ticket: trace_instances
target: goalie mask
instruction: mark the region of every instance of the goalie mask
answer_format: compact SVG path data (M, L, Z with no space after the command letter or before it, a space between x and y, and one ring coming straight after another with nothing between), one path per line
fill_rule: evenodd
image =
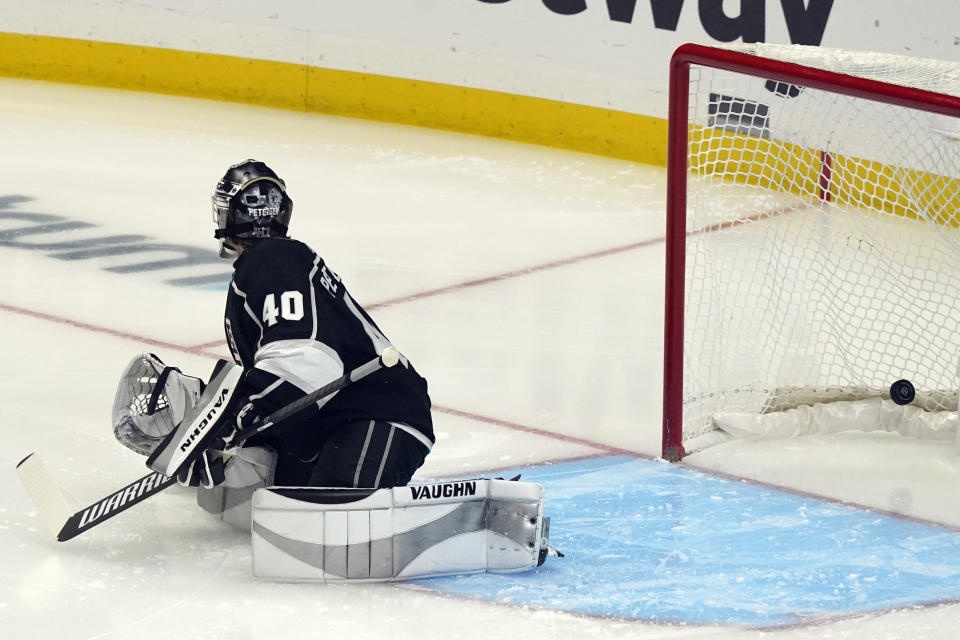
M117 440L129 448L143 455L150 455L167 435L177 427L184 415L195 403L202 393L204 385L199 378L184 375L175 367L168 367L153 354L143 353L132 359L121 376L116 394L113 409L114 432Z
M226 237L249 238L286 237L294 203L286 193L284 181L263 162L250 159L230 167L218 183L212 195L213 215L216 226L214 237L220 240L219 256L223 258L235 257L236 252L223 243Z

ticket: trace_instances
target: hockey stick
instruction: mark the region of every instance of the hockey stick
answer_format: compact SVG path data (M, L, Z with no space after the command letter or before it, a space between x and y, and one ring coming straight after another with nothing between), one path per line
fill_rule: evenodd
M17 472L27 492L52 532L59 542L69 540L176 483L176 479L167 477L157 472L146 475L77 512L72 513L65 498L40 458L32 452L17 465ZM381 355L335 380L270 414L260 422L240 432L234 437L233 442L239 443L267 429L312 404L383 368L393 367L399 360L400 354L394 347L388 347Z

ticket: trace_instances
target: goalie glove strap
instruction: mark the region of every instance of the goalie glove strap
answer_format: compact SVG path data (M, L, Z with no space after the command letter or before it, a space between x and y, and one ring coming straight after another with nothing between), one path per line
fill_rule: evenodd
M181 373L180 368L166 366L158 377L153 390L149 399L146 411L148 415L155 413L162 398L165 390L166 384L171 372Z

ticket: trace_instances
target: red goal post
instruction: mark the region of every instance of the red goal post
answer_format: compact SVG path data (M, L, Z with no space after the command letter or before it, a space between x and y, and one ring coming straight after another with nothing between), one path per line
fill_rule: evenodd
M786 387L804 393L826 389L836 397L880 395L899 376L915 379L922 397L946 388L956 391L956 360L960 352L960 243L956 213L960 205L960 143L930 124L932 117L960 118L960 64L820 48L761 45L719 48L688 44L678 48L671 59L669 108L662 457L675 462L685 456L690 438L711 431L709 413L748 398L737 410L767 412L784 403L778 392ZM829 280L860 260L867 266L854 282ZM881 294L889 288L920 291L916 302L906 293L896 299L872 298L871 289ZM879 343L915 332L932 334L907 345ZM791 344L764 344L782 337L764 335L773 324ZM837 309L818 310L809 298L826 298ZM793 252L792 244L821 243L824 235L828 244ZM905 246L885 250L888 236ZM692 197L692 182L709 195ZM808 271L818 271L820 280L806 281ZM693 247L695 241L729 247ZM957 407L954 398L933 402ZM826 327L805 334L807 324ZM942 282L952 271L957 284ZM913 79L910 66L923 67ZM905 127L917 127L914 134L900 132ZM742 308L758 306L752 317ZM880 247L868 256L862 247Z

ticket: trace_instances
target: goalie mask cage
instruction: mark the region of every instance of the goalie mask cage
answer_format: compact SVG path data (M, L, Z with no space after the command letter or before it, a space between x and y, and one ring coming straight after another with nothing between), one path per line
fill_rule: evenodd
M705 445L717 431L711 416L723 411L764 413L802 404L884 395L897 378L913 381L924 409L956 411L957 365L960 352L960 97L960 64L883 54L799 46L752 44L717 48L684 44L671 60L667 211L663 458L675 461Z

